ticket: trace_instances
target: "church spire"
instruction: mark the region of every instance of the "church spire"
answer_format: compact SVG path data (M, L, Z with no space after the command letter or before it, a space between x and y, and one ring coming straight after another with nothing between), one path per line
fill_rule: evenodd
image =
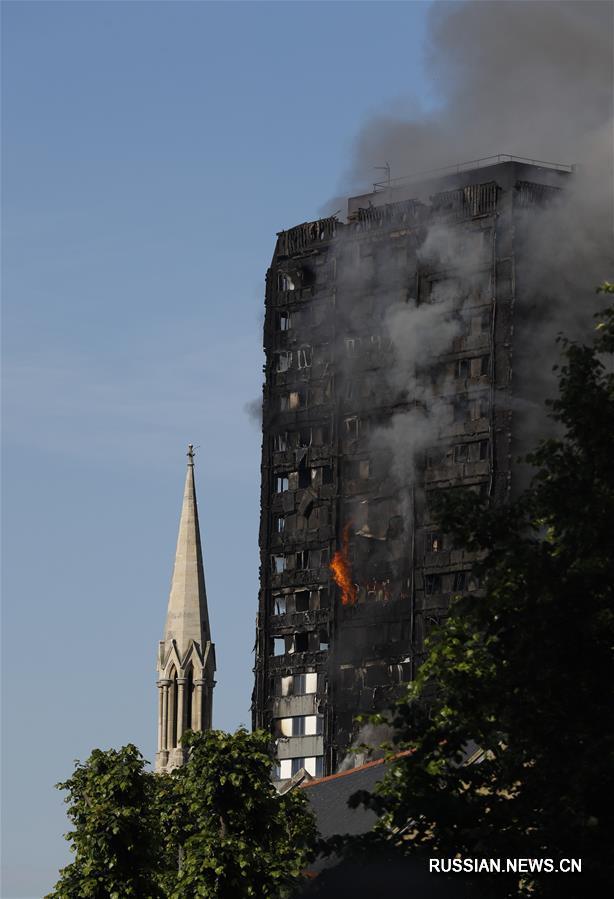
M203 730L211 727L212 696L214 683L215 657L210 631L194 477L194 447L190 443L187 455L188 461L173 574L171 584L164 638L159 647L158 668L158 751L155 765L158 771L169 770L184 762L184 754L180 741L185 730Z

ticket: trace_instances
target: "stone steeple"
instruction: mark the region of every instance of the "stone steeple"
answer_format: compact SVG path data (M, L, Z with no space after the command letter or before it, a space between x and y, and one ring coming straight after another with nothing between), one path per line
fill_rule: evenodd
M167 771L183 763L185 754L179 741L186 730L204 730L211 727L212 701L215 667L215 653L210 632L194 478L194 449L191 443L188 448L188 461L176 553L163 642L159 643L158 666L158 749L156 760L156 771Z

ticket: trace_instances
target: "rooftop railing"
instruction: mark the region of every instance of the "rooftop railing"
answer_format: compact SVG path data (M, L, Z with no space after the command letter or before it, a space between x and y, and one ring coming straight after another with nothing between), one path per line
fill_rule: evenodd
M504 162L518 162L567 173L574 172L574 166L506 154L498 154L444 167L421 171L406 176L391 178L373 183L373 192L380 192L419 180L436 176L444 176L481 168Z

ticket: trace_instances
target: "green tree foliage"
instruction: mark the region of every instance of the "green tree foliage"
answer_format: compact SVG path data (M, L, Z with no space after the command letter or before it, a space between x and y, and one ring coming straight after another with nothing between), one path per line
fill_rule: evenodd
M427 658L406 698L393 711L398 747L412 752L394 763L376 795L359 797L380 813L379 836L408 854L505 858L582 858L582 875L478 875L474 885L482 897L566 897L614 895L611 849L614 832L614 607L614 306L600 314L591 346L560 339L563 359L559 370L559 399L549 403L551 417L559 423L560 437L543 441L529 459L536 472L529 490L504 508L489 508L473 494L440 496L439 516L442 527L476 556L481 589L454 599L448 619L429 641ZM469 752L477 745L483 751L479 763L467 764ZM614 294L614 285L603 284L599 291Z
M136 746L128 745L118 750L94 750L85 763L77 762L73 776L57 787L67 791L68 817L75 828L66 836L75 855L74 861L60 871L60 880L46 899L125 899L132 896L141 899L157 899L163 895L159 888L159 864L157 853L160 837L157 817L154 813L154 776L144 771L145 763Z
M315 840L315 823L299 790L280 796L271 783L272 758L269 735L261 731L252 733L240 728L235 734L214 731L187 734L184 740L189 752L189 762L170 776L175 781L177 817L182 818L182 827L176 838L181 845L181 866L171 897L176 899L242 899L252 897L275 899L287 895L296 883L310 858Z
M73 777L58 786L67 791L68 816L75 828L67 836L76 857L61 873L59 883L46 899L193 899L282 899L292 892L313 852L316 838L314 821L299 790L280 796L271 783L272 754L269 735L261 731L250 733L240 728L235 734L213 731L186 734L184 741L190 755L186 764L170 774L155 775L144 770L145 763L135 746L129 745L117 751L94 750L86 763L77 763Z

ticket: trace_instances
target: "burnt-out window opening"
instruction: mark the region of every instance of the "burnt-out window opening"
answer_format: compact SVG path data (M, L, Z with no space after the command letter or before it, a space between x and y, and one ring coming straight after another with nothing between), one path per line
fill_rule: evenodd
M381 663L376 663L371 665L367 665L364 671L364 683L365 687L374 687L386 684L389 680L388 666Z
M289 311L277 312L276 325L278 331L287 331L290 329L291 321L291 317Z
M324 446L330 442L330 426L326 424L316 426L312 429L313 433L313 444L317 446Z
M298 653L299 652L307 652L309 649L309 633L295 633L293 641L293 651Z
M491 310L487 309L482 312L479 318L479 330L482 332L487 332L490 330L491 322Z
M272 570L274 574L279 574L284 572L287 568L286 561L286 556L278 554L271 557Z
M329 639L328 630L325 628L321 628L319 631L319 651L327 651L329 648Z
M281 493L287 491L289 487L289 480L287 475L277 475L275 478L275 493Z
M329 593L328 588L320 588L311 591L311 608L315 610L320 609L327 609L329 606Z
M281 394L279 398L280 402L280 411L293 411L305 406L306 402L306 389L298 389L285 394Z
M307 346L302 348L297 351L297 364L299 369L311 368L312 363L312 353L313 355L312 347Z
M467 580L467 576L468 572L464 571L458 571L453 574L452 590L454 591L463 592L466 588Z
M285 637L278 636L272 638L272 655L277 656L284 655L286 651L286 642Z
M488 412L488 400L483 397L479 397L472 400L470 404L470 416L471 420L478 420L487 416Z
M468 378L470 373L470 359L459 359L456 363L456 377L464 380Z
M333 474L332 467L327 465L311 468L311 483L313 487L324 486L333 483Z
M425 577L425 593L429 594L442 593L442 576L439 574L427 574Z
M273 447L274 451L278 452L282 452L288 449L288 432L283 432L274 435L273 442Z
M356 669L352 666L346 665L340 667L340 683L342 688L346 689L350 689L355 685Z
M287 598L285 594L278 593L280 594L273 594L273 614L277 615L281 615L286 614L287 608Z
M347 438L348 437L351 439L356 439L359 435L359 419L356 415L348 418L344 419L344 427Z
M367 459L349 459L346 463L346 472L349 480L368 480L370 473L370 461Z
M468 401L465 397L453 400L453 420L456 424L464 422L466 420L468 412Z
M295 290L295 284L292 278L289 273L283 272L278 272L278 286L280 290L285 291L291 291Z
M427 537L427 543L428 551L434 553L441 552L444 546L442 533L438 531L434 531L429 533Z
M307 488L311 482L311 471L305 464L303 460L299 465L298 472L298 488L303 489Z
M462 463L467 461L468 457L468 444L464 443L465 444L457 444L454 448L454 463Z
M489 371L489 357L486 355L473 358L469 361L471 362L470 375L472 378L476 378L487 375Z
M327 548L310 550L309 553L310 568L315 569L327 566L329 561L329 549Z
M284 532L285 528L285 516L278 516L275 520L275 528L276 532L280 534Z
M301 429L297 433L297 448L306 448L310 446L312 442L312 430L309 426Z
M292 361L292 351L282 351L276 354L276 371L279 373L288 371L291 367Z
M488 440L481 440L478 444L478 450L479 460L482 461L486 460L488 457L488 451L489 447Z
M355 385L353 380L347 380L345 386L345 396L347 400L351 400L353 398L355 390Z
M296 553L295 569L299 570L303 570L308 569L309 565L309 550L301 550Z
M345 349L348 356L356 355L359 352L361 344L361 339L358 337L353 337L349 338L345 338Z
M304 612L309 611L310 605L310 592L307 590L301 590L303 591L298 591L294 594L295 604L295 612Z

